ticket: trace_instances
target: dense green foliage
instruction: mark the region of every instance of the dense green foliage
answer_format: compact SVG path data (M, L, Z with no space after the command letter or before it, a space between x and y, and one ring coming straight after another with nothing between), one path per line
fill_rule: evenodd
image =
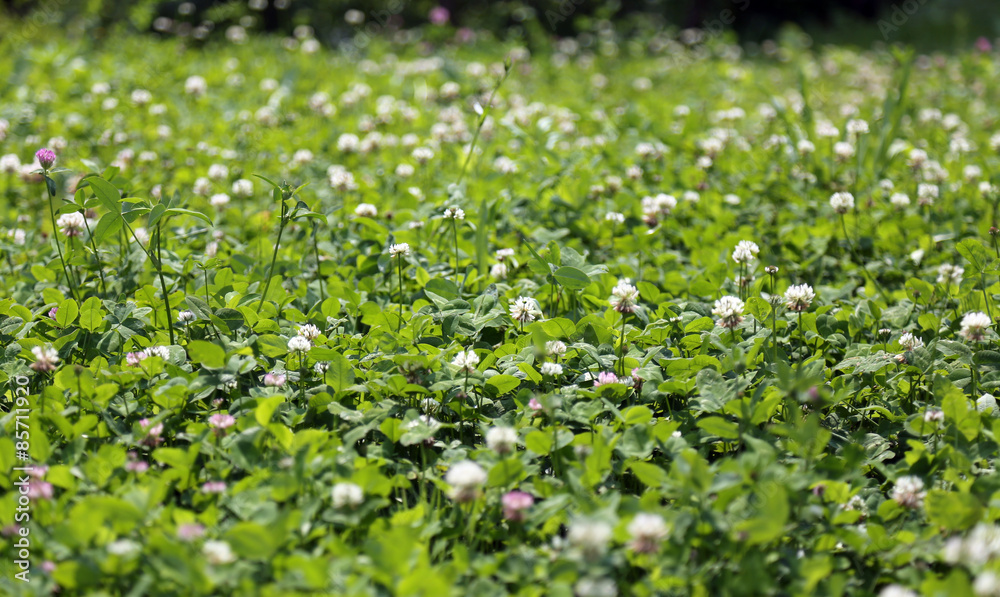
M0 379L6 390L0 447L3 594L237 595L611 595L907 594L897 584L926 595L997 595L1000 547L997 407L1000 361L994 325L1000 254L989 231L1000 200L997 61L993 53L934 58L797 47L794 37L751 62L715 37L688 47L662 36L583 49L568 40L542 56L500 47L422 53L379 46L361 63L300 44L254 40L193 51L179 43L119 38L96 50L66 42L0 48L8 85L0 89L1 212ZM30 486L31 584L14 580L19 440L36 468ZM58 160L44 172L30 160L40 146L54 149ZM27 440L18 435L17 407L27 409Z

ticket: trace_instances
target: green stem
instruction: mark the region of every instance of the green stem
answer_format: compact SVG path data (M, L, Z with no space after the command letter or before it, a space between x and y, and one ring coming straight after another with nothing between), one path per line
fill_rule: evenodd
M279 230L270 265L266 278L264 289L256 309L256 313L259 314L270 286L272 276L275 265L283 230L286 224L286 209L284 201L282 201L282 207L281 218L279 224Z
M166 316L170 341L171 345L175 345L175 337L172 319L172 312L169 300L169 295L162 269L161 238L161 232L162 226L161 222L157 222L156 239L156 247L155 249L157 257L155 261L155 265L160 282L165 304Z
M314 254L316 262L316 277L319 288L321 298L320 302L321 306L325 299L324 285L321 273L321 267L320 258L318 250L318 224L314 223L313 230L313 242Z
M79 302L77 291L69 273L57 235L59 231L54 213L53 196L50 191L48 195L50 211L50 216L52 227L53 241L56 247L66 280L72 297Z
M397 333L401 330L403 319L403 294L402 263L402 259L401 255L397 255L396 257L398 264L399 296L399 313L400 321L397 329Z
M94 255L98 264L98 271L100 279L102 295L106 295L106 285L104 275L104 267L101 259L94 239L85 216L84 221L85 225Z
M455 252L455 280L456 288L459 284L459 249L457 227L457 220L453 219L454 246Z
M626 314L622 312L622 326L620 342L619 347L619 361L621 364L621 375L625 376L625 371L624 352L625 338Z

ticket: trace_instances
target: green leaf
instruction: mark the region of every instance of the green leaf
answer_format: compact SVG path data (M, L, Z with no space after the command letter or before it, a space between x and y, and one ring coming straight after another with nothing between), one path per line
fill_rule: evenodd
M80 316L80 326L87 331L95 331L103 325L106 313L99 298L95 297L90 297L83 303Z
M994 258L989 254L984 246L977 240L972 238L968 238L956 244L956 249L970 264L976 272L981 274L990 272L991 270L996 269L993 265Z
M755 516L736 525L735 529L739 538L744 539L746 543L753 545L764 544L777 540L784 534L784 527L789 515L789 508L786 490L781 484L773 483L761 484L756 493L763 498Z
M278 548L278 538L282 535L278 533L270 532L259 524L247 521L238 523L223 536L237 554L245 558L263 560L268 559Z
M531 451L539 455L543 455L547 454L551 451L553 444L553 438L551 434L538 430L534 430L527 434L524 439L526 448Z
M721 417L714 416L710 416L697 421L696 425L709 433L725 439L739 439L739 429L738 425Z
M747 310L759 323L766 323L770 316L772 309L770 303L759 297L751 297L747 300L746 305Z
M278 395L269 397L259 401L254 412L255 418L258 424L262 426L267 426L270 422L274 412L277 408L286 399L282 396Z
M567 266L564 266L557 269L553 274L557 282L568 290L581 290L590 286L590 278L582 271L576 268Z
M226 365L225 350L213 343L201 340L194 340L189 343L187 347L187 351L191 361L199 364L208 369L221 369Z
M117 235L123 226L123 221L119 213L106 213L100 219L93 231L92 237L95 244L100 245L106 237Z
M650 422L653 417L653 412L646 406L637 405L627 408L622 414L623 417L627 426L631 426L643 424Z
M524 465L520 460L513 458L506 458L493 465L488 474L488 487L506 487L521 480L525 475Z
M928 521L933 524L952 530L964 530L970 528L982 519L983 506L977 497L971 494L945 491L941 490L930 490L925 499L925 505Z
M515 376L500 374L487 379L486 386L493 389L495 396L501 396L516 389L519 385L521 380Z
M96 177L88 177L86 180L105 209L112 214L117 214L120 216L122 212L120 207L121 195L117 188L102 178Z
M354 384L355 376L353 366L349 360L341 354L337 354L334 358L330 360L330 366L326 374L326 378L329 384L337 391L342 391Z
M75 300L71 299L66 299L59 304L57 313L56 314L56 321L59 326L64 328L72 324L76 319L79 313L79 309Z
M659 488L666 484L668 480L668 475L663 469L651 463L640 461L635 461L627 465L641 482L645 485L651 488Z

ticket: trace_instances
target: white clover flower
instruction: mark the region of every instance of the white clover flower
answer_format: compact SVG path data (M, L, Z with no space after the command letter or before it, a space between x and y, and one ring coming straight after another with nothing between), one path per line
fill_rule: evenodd
M957 556L953 559L948 559L953 562L967 562L973 565L982 565L1000 556L1000 526L994 524L978 523L965 538L960 539L957 545L946 545L946 551L950 551L952 556Z
M837 159L843 161L855 156L855 148L853 144L845 141L834 143L833 151Z
M598 558L606 551L608 543L612 537L612 526L600 520L576 520L570 525L567 535L567 540L569 544L579 549L587 559L594 560Z
M108 553L121 557L130 557L138 554L141 550L141 545L134 541L127 539L122 539L109 543L106 547Z
M584 577L577 581L573 588L573 594L577 597L617 597L618 593L617 586L614 580L607 578L600 578Z
M522 324L529 323L542 316L542 314L535 300L528 297L520 296L514 299L511 299L509 308L512 319Z
M837 192L832 195L829 202L832 208L839 214L843 214L854 208L854 198L852 194L847 192Z
M940 422L944 421L944 414L942 410L935 408L928 408L924 413L923 419L925 422L932 423Z
M73 237L81 235L86 226L85 217L81 212L71 212L60 215L55 224L59 227L61 233L68 237Z
M308 164L314 161L315 157L312 151L304 148L298 150L293 154L291 162L292 166L296 167Z
M288 342L288 349L290 352L303 354L309 351L312 347L312 343L305 337L298 335L291 338Z
M971 312L964 315L961 324L960 335L967 340L972 341L981 341L985 338L986 332L990 327L992 323L988 315L981 312Z
M498 279L503 279L507 277L508 273L508 267L505 263L501 262L495 264L491 267L490 272L491 277Z
M303 337L311 342L318 338L322 334L318 327L312 324L305 324L297 328L297 335Z
M358 217L362 217L373 218L377 216L378 212L377 208L373 205L368 203L361 203L354 209L354 215Z
M35 357L35 361L29 367L38 372L45 372L55 370L60 359L57 352L53 347L49 346L44 347L40 346L36 346L31 349L31 354Z
M998 414L997 401L992 394L987 393L978 398L976 403L978 412L989 414L996 416Z
M410 255L410 248L409 243L402 243L392 244L389 248L389 253L391 257L404 257Z
M456 367L461 371L472 372L480 362L478 355L471 349L468 350L458 352L452 361L451 364Z
M132 92L130 97L134 105L141 106L148 104L152 99L152 94L148 91L144 89L137 89Z
M149 358L154 356L159 357L164 360L169 360L170 356L170 350L165 346L159 345L156 345L145 348L143 351Z
M495 258L499 261L503 261L508 258L513 257L515 253L514 249L510 248L503 248L495 251Z
M202 551L208 562L214 565L221 565L231 563L235 561L236 557L228 543L224 541L218 541L210 540L205 542Z
M561 364L549 362L546 362L541 365L540 370L541 374L546 376L557 377L562 375L563 371L563 367Z
M919 594L907 588L897 584L890 584L881 590L878 597L919 597Z
M612 290L612 295L609 299L609 303L614 310L624 314L632 313L636 310L639 292L635 286L631 285L629 279L620 279L618 283Z
M807 155L813 153L815 150L815 145L809 139L803 139L798 142L796 146L797 150L800 154Z
M200 177L196 179L196 180L193 186L193 192L197 195L204 196L208 196L211 192L212 188L211 186L211 182L208 178Z
M724 296L715 302L712 313L719 318L717 321L718 326L732 329L738 326L743 320L744 302L738 298L733 296Z
M212 164L208 170L208 178L215 181L220 181L226 179L229 175L229 170L224 164Z
M486 483L488 477L486 471L478 464L472 461L466 460L457 463L450 467L445 476L445 480L451 487L451 498L458 502L465 502L474 500L478 496L480 488Z
M357 190L358 186L356 182L353 174L344 167L340 165L332 165L327 170L328 180L331 187L341 192L345 192Z
M923 481L919 478L914 476L902 476L897 479L893 488L891 496L893 500L897 502L901 506L912 509L919 509L922 505L926 494Z
M350 153L358 151L360 144L360 140L358 136L352 133L345 133L340 135L337 141L337 150L344 153Z
M446 208L443 215L443 219L451 219L456 221L465 219L465 212L460 208L456 206L451 206L453 207Z
M754 261L760 250L759 247L754 241L742 240L736 246L732 254L732 259L739 264L748 263Z
M486 433L485 440L488 448L502 455L512 452L516 446L518 438L517 432L513 428L499 426L490 428Z
M910 199L908 195L904 193L893 193L890 197L890 203L894 206L898 208L903 208L910 205Z
M415 172L414 167L409 164L403 163L398 165L395 169L395 175L401 178L408 178L412 176Z
M730 205L738 205L741 203L741 199L737 194L730 193L723 196L723 201Z
M928 161L928 154L923 150L917 148L910 150L908 156L908 165L914 169L919 169Z
M547 356L553 356L558 357L564 355L568 349L564 342L556 340L546 342L545 348Z
M853 119L848 121L845 128L849 135L857 135L869 133L869 125L865 120L857 119Z
M965 271L963 267L951 264L943 264L938 267L938 271L937 284L955 284L960 283Z
M786 302L786 307L792 311L799 312L807 310L812 302L815 298L815 294L812 287L807 284L801 284L799 285L793 285L788 288L785 293L784 298Z
M7 154L0 157L0 172L7 174L16 174L22 167L19 157L15 154Z
M625 220L625 216L618 212L609 212L605 214L605 221L611 222L614 224L623 224Z
M250 180L244 179L237 179L232 186L232 193L237 196L244 197L248 197L252 196L254 191L253 184Z
M973 584L973 591L977 597L1000 597L1000 578L992 571L986 570L979 574L976 578Z
M189 323L197 318L193 312L189 310L183 310L178 313L178 321L181 323Z
M434 158L434 152L430 148L424 147L417 147L411 152L411 156L418 164L422 165L427 164L430 160Z
M8 237L13 239L14 244L20 246L24 246L26 243L26 231L22 229L18 228L19 229L9 230L7 234Z
M230 202L230 196L224 193L219 194L214 194L210 199L210 204L214 207L218 209L224 209Z
M663 540L668 534L669 530L662 516L649 513L638 513L626 528L632 539L631 546L633 550L639 553L654 553L658 551Z
M910 332L906 332L899 338L898 342L903 349L907 351L912 351L918 348L922 348L925 344L921 339Z
M937 185L926 183L920 183L918 186L918 203L921 205L932 205L937 198L938 200L940 191Z
M334 485L331 490L333 507L337 509L351 508L352 509L361 505L364 501L364 496L363 489L359 486L353 483L347 482L341 482Z
M185 83L185 92L190 95L199 96L203 95L207 90L207 85L206 80L202 77L197 75L189 76Z

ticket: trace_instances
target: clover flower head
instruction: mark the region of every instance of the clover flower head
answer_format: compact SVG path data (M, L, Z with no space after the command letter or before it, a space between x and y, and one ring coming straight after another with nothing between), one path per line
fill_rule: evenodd
M510 301L510 316L516 321L522 324L531 322L542 315L536 301L528 297L520 296Z
M760 251L759 247L755 242L747 240L742 240L736 246L732 254L732 259L739 264L749 263L755 260Z
M992 324L989 316L982 312L970 312L963 316L961 323L960 335L967 340L972 341L981 341L985 338L986 332Z
M736 297L732 296L724 296L715 302L712 313L719 318L717 321L718 326L732 329L740 325L744 319L743 315L744 305L743 301Z
M914 476L902 476L897 479L891 495L892 499L902 506L911 509L919 509L922 505L926 494L923 481L919 478Z
M610 304L614 310L624 314L633 313L636 309L639 292L635 286L631 285L629 279L621 279L618 283L612 290L612 295L609 300Z
M848 192L837 192L832 195L829 201L831 207L839 214L844 214L854 208L855 203L853 195Z
M481 487L487 482L487 473L480 465L472 461L466 460L457 463L449 468L445 476L445 480L451 487L451 498L458 502L466 502L474 500L478 497Z
M784 296L787 308L793 311L798 312L804 311L808 309L811 303L815 298L815 294L812 287L809 284L791 285L786 291Z

